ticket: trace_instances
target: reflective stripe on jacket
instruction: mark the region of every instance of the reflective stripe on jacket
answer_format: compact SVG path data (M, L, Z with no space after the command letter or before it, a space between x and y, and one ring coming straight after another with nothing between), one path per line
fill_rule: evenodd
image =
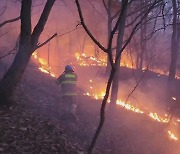
M67 72L69 73L65 73L63 74L57 79L60 85L61 85L62 91L62 96L73 96L77 95L76 90L77 79L77 75L76 74L72 72Z

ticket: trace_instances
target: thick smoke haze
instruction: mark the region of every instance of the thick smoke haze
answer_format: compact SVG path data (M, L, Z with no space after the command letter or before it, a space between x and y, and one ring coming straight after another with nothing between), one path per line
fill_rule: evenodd
M51 12L46 25L39 39L39 43L42 43L52 36L55 32L59 35L44 46L38 49L32 57L28 67L28 71L32 69L37 70L42 66L50 68L50 71L54 73L56 78L64 71L64 66L70 64L78 75L78 93L85 97L90 98L100 104L105 93L108 78L105 74L105 66L88 66L89 59L95 59L97 64L101 59L106 60L106 54L98 48L85 32L79 22L80 21L74 0L57 0ZM143 71L122 67L120 71L120 78L118 98L124 103L137 84L143 74L145 74L141 81L126 103L131 104L140 109L144 112L137 121L137 117L132 114L128 115L131 110L124 111L125 107L119 106L116 113L108 114L107 122L104 130L105 134L108 129L114 129L113 136L122 136L120 131L124 125L132 134L134 125L145 127L147 127L148 132L155 133L156 128L153 128L152 122L148 123L151 119L149 115L150 112L165 116L169 111L167 107L173 102L173 99L167 101L168 96L167 91L168 87L167 82L167 77L170 61L171 37L172 31L169 26L166 31L161 30L151 37L153 39L148 40L147 47L148 52L145 56L145 63L143 66ZM101 1L81 0L80 1L85 22L92 33L98 41L106 47L107 45L107 16L106 11ZM15 22L8 24L0 29L0 56L3 56L16 47L15 53L17 50L20 30L20 20ZM135 68L136 54L139 49L140 43L139 32L137 32L130 43L130 44L125 50L121 58L121 65L130 68ZM21 3L17 0L1 0L0 5L0 14L5 6L5 11L0 17L0 23L19 16L20 14ZM46 2L45 0L34 0L32 10L32 30L36 26ZM12 54L0 60L0 68L5 71L0 72L0 79L1 79L13 61L15 54ZM137 138L133 141L127 139L129 143L134 145L141 149L143 153L149 153L142 147L145 137L141 134L135 134ZM114 117L118 116L123 120L121 121L115 122L114 128L110 128L111 124L110 116ZM162 140L157 135L152 139L156 142L153 144L160 148L162 147L161 142ZM169 124L167 128L163 131L167 132L170 127L177 135L179 130L173 124ZM80 60L75 56L78 53L82 57L87 60L85 64L81 66ZM124 40L126 40L133 28L127 28L125 32ZM179 96L179 80L177 80L175 86L176 96ZM177 75L180 76L180 59L177 66ZM25 73L25 78L29 81L36 79L33 79ZM177 148L172 150L172 154L178 154ZM162 27L162 23L158 21L157 29ZM117 36L115 34L113 45L115 47ZM160 74L145 71L147 68ZM120 151L121 149L114 143L115 147L114 148ZM140 141L141 144L135 144L136 139ZM174 117L174 119L178 117L177 112ZM93 109L93 104L88 106ZM151 139L151 134L146 135ZM151 149L151 144L147 146ZM107 112L111 111L108 107ZM155 119L156 122L160 119ZM101 140L101 143L106 142ZM115 140L111 142L117 142Z

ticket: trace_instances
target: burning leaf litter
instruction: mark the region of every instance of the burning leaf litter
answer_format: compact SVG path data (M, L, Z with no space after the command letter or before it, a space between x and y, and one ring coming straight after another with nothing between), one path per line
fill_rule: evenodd
M51 72L51 67L49 66L48 65L47 61L44 59L40 58L39 59L37 54L35 51L32 55L34 59L38 60L38 62L39 62L41 66L39 68L40 71L44 73L48 74L55 78L56 77L55 73Z
M178 139L175 135L175 134L170 131L168 131L168 132L170 139L177 141Z
M129 102L125 103L125 101L123 101L120 99L119 98L116 102L116 104L124 108L133 112L139 113L141 114L145 114L149 117L158 122L163 123L169 123L170 119L166 117L168 117L168 114L164 114L164 117L159 115L159 114L155 112L149 112L148 114L146 110L146 112L136 106L132 105L133 104ZM104 97L105 93L106 92L102 91L99 93L93 93L87 92L83 94L86 96L91 97L97 100L102 100ZM178 123L173 121L172 123L173 125L178 126ZM93 80L89 79L89 82L92 83L92 81ZM173 134L176 138L178 141L178 137ZM180 122L180 119L175 120L179 122ZM172 140L174 139L175 141L175 139L170 137L170 134L169 136ZM108 100L108 103L110 103L110 100ZM95 87L94 89L96 89Z
M119 98L116 102L117 105L119 105L124 108L133 112L144 114L148 115L149 117L158 122L163 123L168 123L170 119L169 118L165 118L159 115L157 114L159 113L155 113L151 112L148 114L146 114L143 110L139 108L134 106L134 105L126 103L120 99ZM84 95L95 98L97 100L102 100L105 94L106 93L101 93L100 95L96 94L91 94L88 92L84 94ZM168 133L170 138L173 140L176 140L177 142L178 138L177 136L174 135L176 134L170 133L169 132L171 132L172 131L168 131ZM179 124L175 122L172 122L173 125L178 126ZM166 117L167 117L167 114L163 115ZM179 122L180 122L180 119L176 120ZM108 103L110 103L110 100L108 100Z
M76 59L79 63L80 66L106 66L106 61L105 59L101 59L99 60L96 58L92 56L88 57L85 53L81 54L80 53L76 53L75 55ZM39 64L40 62L41 67L39 67L39 70L44 73L51 75L52 77L56 77L55 73L52 73L51 71L51 67L47 65L47 61L45 59L39 58L36 52L35 51L32 55L34 59L38 60ZM144 114L145 112L141 109L135 106L128 102L129 103L126 103L120 99L119 98L116 102L116 104L124 108L133 112ZM156 113L150 112L151 113L146 113L149 117L158 122L163 123L168 123L169 121L169 119L168 118L164 118ZM90 97L92 97L97 100L101 100L104 98L105 94L104 90L99 93L93 93L87 92L83 94ZM169 139L177 141L178 139L178 137L170 131L168 131ZM159 73L158 76L163 75L168 75L160 70L160 71L153 70L154 72ZM124 67L132 68L130 65L126 64L121 64L121 66L126 66ZM176 126L178 126L178 123L175 122L171 122ZM92 79L89 79L90 84L91 83L93 82ZM176 100L175 96L171 98L174 100ZM175 121L180 122L180 118ZM88 88L93 89L92 85ZM169 115L165 114L163 115L166 117ZM110 99L106 102L110 103ZM180 78L180 77L178 77L176 78Z
M88 56L84 53L80 54L78 51L76 54L75 52L75 57L77 61L78 61L80 66L107 66L106 58L96 58L92 56ZM156 75L159 76L164 75L168 76L168 72L157 68L158 69L151 68L147 68L151 71L158 74ZM128 64L127 62L121 62L120 66L121 64L121 66L133 69L137 69L136 68L135 66L132 66L132 64ZM177 77L175 78L180 79L180 76L178 75L175 76ZM145 68L141 69L143 70L143 72L147 69Z

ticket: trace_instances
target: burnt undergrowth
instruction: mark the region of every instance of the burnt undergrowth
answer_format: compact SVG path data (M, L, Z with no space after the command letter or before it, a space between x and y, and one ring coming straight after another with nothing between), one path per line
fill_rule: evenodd
M64 121L59 117L63 109L63 103L61 99L59 87L55 83L55 79L47 75L30 69L26 71L21 83L18 86L16 90L15 101L17 103L8 110L1 110L0 123L0 153L22 153L26 152L33 153L82 153L86 151L96 129L99 119L100 101L92 99L89 97L81 95L82 89L79 89L78 105L77 112L78 121L75 123ZM106 111L106 121L95 148L94 153L107 153L138 154L158 153L171 154L169 153L177 154L179 147L179 142L170 141L167 136L168 125L155 122L146 116L128 111L120 107L112 107L108 104Z

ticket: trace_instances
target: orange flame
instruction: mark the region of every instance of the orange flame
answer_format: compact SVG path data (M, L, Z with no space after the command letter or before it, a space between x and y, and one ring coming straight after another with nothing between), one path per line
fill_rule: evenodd
M76 54L75 52L75 57L77 61L78 61L80 66L107 66L107 63L105 58L99 58L99 59L92 56L88 56L84 53L81 54L77 52ZM168 72L157 68L156 69L152 68L147 68L151 71L157 73L157 76L165 75L168 76ZM131 65L133 64L129 64L126 62L121 62L120 66L127 67L127 68L136 69L136 67L134 66ZM176 74L175 78L180 79L180 75L178 75ZM141 69L144 71L147 69L145 68Z
M118 100L117 99L116 104L121 106L128 110L130 110L137 113L144 113L142 110L130 104L128 104L122 101L122 100Z
M47 61L46 60L42 58L38 58L37 52L34 52L32 55L35 60L39 60L38 61L41 66L39 68L40 71L44 73L48 74L53 77L56 77L55 73L52 73L51 71L51 67L49 67Z
M175 134L170 131L168 131L169 138L176 141L179 139L177 138L179 137L175 136Z
M92 56L87 56L84 52L83 54L77 53L75 55L76 59L79 63L80 66L106 66L106 60L104 59L98 59ZM35 51L32 55L34 59L38 60L39 64L40 62L41 67L39 67L39 70L44 73L51 75L52 77L56 77L56 75L50 71L51 69L52 68L47 65L47 61L45 59L39 58L36 52ZM135 106L128 102L129 103L126 103L120 99L119 98L116 102L117 105L119 105L124 108L133 112L140 113L142 114L145 113L143 110ZM164 118L156 113L151 112L147 114L148 116L156 121L163 123L168 123L170 119ZM99 91L101 92L92 93L88 92L84 93L84 95L92 97L97 100L103 99L105 92L103 91ZM178 137L170 131L168 131L168 133L169 137L173 140L178 140ZM159 73L158 76L162 75L160 74L166 75L168 74L159 70L153 70L154 72ZM121 64L121 66L125 66L129 68L134 68L130 65L126 64ZM180 121L180 119L177 119L175 123L174 121L173 123L176 127ZM93 81L91 79L88 81L92 84ZM91 86L89 87L92 91L92 89L96 89ZM171 98L174 100L176 100L175 96ZM165 113L165 117L168 117L167 113L166 115ZM108 102L109 104L110 100L108 100ZM179 76L178 78L180 78Z
M169 121L169 119L160 117L157 113L154 113L150 112L149 115L151 118L159 122L166 123L170 122Z

